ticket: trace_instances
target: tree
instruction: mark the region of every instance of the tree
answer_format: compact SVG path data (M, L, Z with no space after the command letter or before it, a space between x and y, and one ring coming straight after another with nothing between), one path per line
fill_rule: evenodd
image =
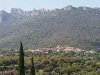
M33 59L33 55L32 54L31 61L30 71L30 75L35 75L35 71Z
M25 75L25 71L24 62L24 55L22 41L20 44L19 54L19 58L18 69L18 75Z
M13 72L10 72L10 75L14 75Z

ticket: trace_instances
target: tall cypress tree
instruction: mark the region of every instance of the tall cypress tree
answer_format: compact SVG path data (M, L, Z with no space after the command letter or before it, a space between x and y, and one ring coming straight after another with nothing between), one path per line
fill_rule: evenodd
M33 59L33 55L32 54L31 61L30 71L30 75L35 75L35 71Z
M24 55L22 42L20 42L20 46L19 53L19 57L18 70L18 75L25 75L25 71L24 64Z

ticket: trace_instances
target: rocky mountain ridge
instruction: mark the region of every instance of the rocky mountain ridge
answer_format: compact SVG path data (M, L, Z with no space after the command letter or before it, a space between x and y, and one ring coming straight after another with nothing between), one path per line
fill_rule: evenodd
M54 13L58 13L56 12L63 11L70 12L74 10L79 11L85 12L89 14L92 14L90 13L98 15L99 13L100 15L100 8L96 8L84 7L74 7L70 5L68 6L67 6L63 8L59 9L57 8L53 10L49 10L41 9L38 10L34 9L31 11L25 11L19 8L12 8L10 13L8 13L5 11L4 10L0 11L0 22L7 21L11 19L11 17L15 17L18 16L16 17L21 16L19 17L24 16L35 16L47 14Z

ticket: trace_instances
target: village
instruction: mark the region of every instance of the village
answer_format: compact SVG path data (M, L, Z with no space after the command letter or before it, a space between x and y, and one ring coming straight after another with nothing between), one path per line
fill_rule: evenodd
M25 55L29 55L30 53L37 54L42 53L46 53L47 54L51 52L52 53L57 53L62 52L66 53L71 52L78 52L91 53L95 53L95 51L89 50L89 51L81 49L82 48L78 48L69 46L63 46L57 45L56 47L50 48L45 48L31 49L25 49L24 51ZM0 56L11 56L18 55L18 51L20 50L0 50Z
M95 53L95 51L90 51L82 50L82 49L69 46L63 46L57 45L56 47L52 48L41 48L34 50L31 49L25 50L25 53L31 52L34 53L45 53L54 52L52 53L63 52L67 53L70 52L82 52L82 51L86 53Z

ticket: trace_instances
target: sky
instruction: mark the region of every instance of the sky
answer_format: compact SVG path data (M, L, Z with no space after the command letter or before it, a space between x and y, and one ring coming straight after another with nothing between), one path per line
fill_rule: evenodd
M47 9L62 8L69 5L72 5L76 7L82 6L93 7L99 7L100 9L100 0L0 0L0 11L3 10L8 11L6 12L10 12L11 8L20 8L27 11L28 10L33 10L34 8L39 9L43 8Z

